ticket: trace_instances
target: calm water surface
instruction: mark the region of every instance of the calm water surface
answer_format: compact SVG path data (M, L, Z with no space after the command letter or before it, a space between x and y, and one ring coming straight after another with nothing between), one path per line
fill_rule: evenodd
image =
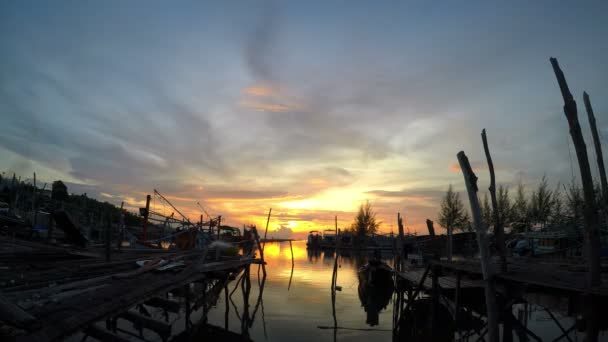
M331 285L334 262L334 253L318 251L314 253L307 251L305 241L294 241L293 245L294 267L288 243L268 243L265 248L267 276L260 305L247 332L254 341L382 341L392 341L392 301L379 314L379 324L372 327L366 324L367 315L358 296L359 279L357 271L372 255L341 255L338 260L339 264L337 283L343 290L336 293L335 310L338 329L334 337L334 320L331 297ZM514 315L522 320L527 313L526 323L529 329L543 340L551 341L562 333L549 315L542 307L519 304L514 306ZM229 314L229 330L242 334L243 329L239 318L242 314L244 303L241 288L233 293ZM225 302L223 294L216 306L209 314L209 323L223 328L225 323ZM251 267L251 290L249 304L249 312L251 316L259 296L257 265ZM567 328L574 324L574 319L554 312L561 325ZM573 341L583 341L584 335L580 333L570 335ZM381 255L384 261L392 266L392 255ZM600 333L600 341L608 341L608 337L605 331ZM236 281L232 281L229 285L230 291L234 288Z
M311 253L307 251L305 241L293 241L294 264L293 271L289 243L268 243L264 251L266 263L267 276L263 292L263 311L258 309L252 326L249 330L250 337L257 341L333 341L334 337L331 295L331 285L334 262L334 254L321 252ZM371 327L366 324L366 314L358 296L358 268L366 263L367 256L340 256L337 281L337 285L342 287L342 291L337 292L335 309L338 326L345 328L337 331L337 339L347 341L390 341L392 334L392 304L380 312L378 325ZM209 313L209 323L223 327L225 322L225 304L223 294L215 309ZM257 280L257 266L252 266L252 285L250 297L251 312L256 303L259 292ZM241 333L241 323L234 308L231 304L229 330ZM239 311L243 310L243 297L240 289L233 294L232 300ZM232 281L229 286L230 291L234 288L236 282ZM354 330L352 329L375 329L371 331ZM322 330L318 327L330 327Z

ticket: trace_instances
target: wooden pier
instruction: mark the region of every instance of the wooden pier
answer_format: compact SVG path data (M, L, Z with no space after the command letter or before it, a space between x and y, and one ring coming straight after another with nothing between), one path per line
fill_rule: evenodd
M146 307L161 307L167 312L185 311L187 323L190 312L200 308L209 308L232 278L250 265L261 261L251 256L219 257L217 253L198 250L181 251L157 250L123 250L112 254L112 261L106 262L102 252L56 247L27 241L0 238L0 267L3 271L0 276L0 317L2 334L17 341L57 341L80 332L102 340L126 340L117 333L116 320L121 319L131 321L135 326L155 332L165 341L171 334L171 326L146 315ZM185 298L182 302L166 298L170 291ZM193 292L194 284L206 284L201 291ZM135 263L142 260L150 260L142 267Z
M548 312L561 331L561 335L553 340L570 339L570 334L579 326L584 326L584 316L589 297L601 306L608 305L608 264L602 264L602 283L598 286L588 286L585 275L588 267L584 262L566 261L548 261L531 258L509 258L507 272L499 272L500 266L498 260L490 265L496 271L493 275L495 281L498 307L500 308L499 323L516 333L521 340L541 340L537 335L515 319L511 311L511 306L518 303L538 305ZM486 307L484 296L484 286L483 277L479 261L474 259L450 262L435 260L424 266L411 266L395 272L397 282L402 284L401 291L407 292L405 303L395 308L401 317L408 317L408 310L412 310L413 303L425 297L431 299L432 305L443 305L452 316L451 321L458 333L457 340L466 340L474 335L482 339L487 332ZM555 319L554 312L571 317L577 322L567 330ZM471 316L475 318L477 325L463 324L463 321L472 322ZM606 324L602 324L601 329L607 329ZM428 333L434 330L429 327Z

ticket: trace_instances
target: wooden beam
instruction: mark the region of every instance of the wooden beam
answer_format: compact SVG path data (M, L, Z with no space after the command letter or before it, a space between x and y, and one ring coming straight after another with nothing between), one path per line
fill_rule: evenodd
M600 241L599 224L600 222L596 204L594 187L586 146L578 118L577 106L569 89L564 75L558 63L557 59L551 58L550 60L560 88L564 102L564 112L569 125L571 135L576 152L580 171L585 203L584 210L586 253L589 265L589 270L587 277L589 287L596 287L601 284L600 265ZM586 338L587 341L597 341L599 332L597 318L592 315L587 317ZM591 314L594 310L590 309ZM594 304L592 300L589 303Z
M127 311L117 316L118 317L132 322L137 329L144 328L155 332L164 340L171 335L172 326L164 322L156 320L151 318L132 311Z
M108 330L102 328L96 325L92 325L88 327L82 332L86 335L84 336L89 336L94 338L97 340L104 342L129 342L130 339L120 336Z
M0 321L4 321L19 328L25 328L25 329L33 327L37 324L37 319L25 311L15 304L14 304L0 294Z
M506 248L504 236L504 229L498 208L496 193L496 187L494 167L488 145L486 133L485 129L483 129L481 135L490 174L490 182L489 191L491 195L491 199L493 211L494 227L494 232L496 240L497 249L501 260L501 272L507 272Z
M596 121L593 109L590 102L589 96L585 91L583 94L584 101L593 138L600 178L604 203L604 210L608 210L608 183L605 170L602 150L601 143L597 128Z
M433 237L435 236L434 223L432 220L428 219L426 221L428 231L430 236Z
M477 178L472 169L468 159L464 152L460 151L457 155L460 166L462 170L471 208L475 228L477 235L481 265L484 282L488 329L489 342L499 342L499 337L498 316L495 286L493 276L493 272L491 269L491 258L488 244L487 229L483 223L481 211L477 194L478 189L477 184Z
M180 303L176 301L163 298L159 297L154 297L149 300L144 303L144 304L149 306L161 308L169 312L175 313L179 313L180 309Z

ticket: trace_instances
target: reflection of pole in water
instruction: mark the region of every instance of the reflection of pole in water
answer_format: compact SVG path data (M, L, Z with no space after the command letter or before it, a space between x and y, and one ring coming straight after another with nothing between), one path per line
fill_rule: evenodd
M292 264L290 276L288 287L288 292L290 289L290 288L292 281L293 274L294 268L294 258L292 245L292 241L290 239L289 241L291 253L291 258Z
M248 333L249 323L249 297L251 288L250 273L250 265L247 265L243 275L243 279L241 283L241 287L243 295L243 313L241 321L241 334L246 337L249 337L249 331Z
M229 328L229 304L230 306L229 300L228 283L227 281L224 287L225 297L225 330L228 330Z
M335 248L335 255L333 271L332 276L331 293L332 305L332 314L334 322L334 332L333 336L335 342L337 338L337 322L335 305L336 299L336 290L338 258L339 254L338 253L339 233L337 225L337 216L335 216L336 243Z

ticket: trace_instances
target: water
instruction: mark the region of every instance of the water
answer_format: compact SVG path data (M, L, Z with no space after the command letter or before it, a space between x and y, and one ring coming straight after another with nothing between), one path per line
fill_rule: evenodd
M313 338L317 342L334 340L333 320L331 298L331 285L334 260L334 254L321 252L313 253L308 252L304 241L293 241L294 266L292 275L292 264L289 243L270 243L265 246L265 253L267 276L263 293L263 312L258 310L252 326L249 330L250 337L256 341L309 341ZM392 304L380 312L378 325L372 327L366 324L366 314L358 296L358 280L357 269L368 261L365 256L354 257L340 256L339 263L337 285L342 287L342 291L337 291L335 305L337 325L345 329L338 329L336 333L337 340L352 341L390 341L392 334ZM223 327L225 322L225 304L223 294L216 308L209 313L209 323ZM258 294L257 273L257 266L252 266L252 287L250 297L250 303L255 306ZM233 307L231 305L229 329L241 333L241 324ZM243 302L242 293L239 288L232 298L238 309L242 312ZM235 282L230 282L230 289L234 288ZM370 331L352 329L375 329ZM330 327L322 330L318 327Z
M267 276L262 287L258 279L258 265L252 265L250 269L251 286L249 296L243 296L243 288L237 278L228 284L228 291L233 293L229 302L227 323L225 293L221 293L217 302L208 313L208 323L222 329L228 324L228 329L236 334L248 336L255 341L318 341L392 341L393 302L391 301L379 312L377 325L371 326L366 323L368 318L358 294L359 282L358 271L373 255L340 254L337 281L342 290L336 292L335 309L336 326L340 327L334 331L334 320L331 289L335 253L319 251L315 253L308 252L304 241L294 241L293 246L294 263L293 268L289 243L268 243L265 248L265 255ZM515 304L512 313L543 341L551 341L561 335L561 330L542 307L522 304ZM173 335L177 334L185 328L185 313L181 311L177 314L170 314L167 321L173 324ZM566 330L574 324L574 318L557 312L552 312ZM201 333L191 337L193 341L230 341L225 337L207 338ZM135 335L139 332L125 321L120 321L118 327ZM191 320L195 326L200 321L204 310L198 310L191 315ZM150 341L161 341L157 334L144 330L144 337ZM149 308L153 318L163 321L162 310ZM582 341L585 334L574 332L570 334L572 341ZM392 254L378 256L388 264L392 265ZM191 289L196 293L202 293L201 284L192 284ZM600 341L608 341L608 336L605 331L600 333ZM184 298L177 295L170 298L183 304ZM83 336L79 333L73 340L78 341ZM476 341L478 336L474 335L468 340ZM513 341L519 341L514 333Z
M371 255L340 255L339 262L337 285L342 287L342 291L336 292L335 310L338 329L334 332L334 318L332 308L331 286L334 261L334 253L318 251L314 253L308 252L304 241L294 241L293 246L294 263L293 268L289 243L270 243L265 246L265 254L267 274L261 303L250 328L243 328L231 303L229 314L229 330L239 333L245 331L255 341L351 341L392 341L392 330L393 306L392 301L379 313L378 325L372 326L366 324L367 315L363 307L358 294L359 280L357 272L360 267L365 264ZM512 311L516 317L527 313L527 327L543 340L552 340L561 335L559 328L542 307L530 305L517 304ZM209 314L209 323L223 328L225 323L225 304L223 294L216 306ZM251 314L258 298L259 288L257 281L257 266L252 266L252 285L249 302ZM241 288L233 294L232 299L241 316L244 303ZM554 313L561 325L567 329L574 324L574 318L555 312ZM573 341L582 341L585 335L581 333L573 332L569 335ZM382 259L392 265L392 255L382 255ZM601 332L599 341L608 341L607 332ZM235 285L234 280L229 286L231 291ZM518 340L514 333L514 341Z

